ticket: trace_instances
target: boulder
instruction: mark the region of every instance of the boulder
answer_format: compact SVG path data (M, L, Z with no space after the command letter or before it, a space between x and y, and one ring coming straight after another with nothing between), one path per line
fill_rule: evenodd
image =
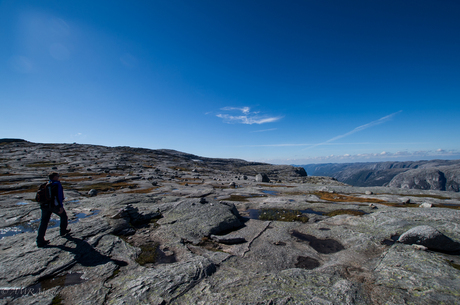
M158 222L166 232L172 232L174 235L179 236L185 241L197 244L201 241L203 237L208 237L212 234L218 234L222 232L237 228L242 226L238 212L233 204L227 204L210 200L201 203L198 199L186 199L178 203L175 207L164 214L164 218L160 219Z
M264 173L260 173L256 175L256 182L262 182L266 183L270 182L270 180L266 174Z
M454 241L440 232L434 228L427 225L418 226L411 229L406 232L399 237L398 242L406 244L415 244L424 246L432 250L444 252L451 252L460 251L460 243Z

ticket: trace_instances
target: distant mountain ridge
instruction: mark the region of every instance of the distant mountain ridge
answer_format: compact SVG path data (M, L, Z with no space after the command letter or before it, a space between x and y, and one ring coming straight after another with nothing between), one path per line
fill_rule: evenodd
M460 160L423 160L419 161L391 162L346 163L310 164L302 166L310 176L325 176L332 177L342 182L355 186L385 186L416 189L432 189L458 192L460 189Z

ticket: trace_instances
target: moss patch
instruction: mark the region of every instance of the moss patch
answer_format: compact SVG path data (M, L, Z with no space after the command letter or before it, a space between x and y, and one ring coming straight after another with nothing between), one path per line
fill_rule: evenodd
M52 301L51 305L61 305L63 300L62 298L59 294L55 296L52 300Z
M262 220L287 221L286 222L298 221L304 223L308 222L308 217L301 212L301 211L296 210L282 209L278 209L275 208L271 209L261 209L260 212L259 219Z
M460 271L460 264L457 264L449 260L446 260L447 263L454 268Z
M340 209L338 210L332 211L324 214L325 216L334 217L332 216L342 215L346 215L361 216L367 213L364 212L359 210L341 209Z
M154 264L156 261L158 257L158 249L160 244L158 243L154 243L150 244L140 245L141 252L140 255L136 258L136 262L142 266L146 265L147 264Z

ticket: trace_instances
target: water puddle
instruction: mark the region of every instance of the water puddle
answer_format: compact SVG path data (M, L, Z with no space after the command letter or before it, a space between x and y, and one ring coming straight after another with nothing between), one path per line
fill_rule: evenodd
M262 190L262 194L263 193L274 196L278 195L279 192L275 191L267 190Z
M233 194L229 197L221 200L230 201L247 201L248 198L265 197L266 197L266 195L260 194L241 195L235 195Z
M302 233L299 232L294 230L291 234L294 238L295 237L301 241L307 241L311 247L320 253L327 254L335 253L345 249L342 244L341 244L337 241L333 239L319 239L314 236Z
M0 239L7 237L16 235L21 233L32 232L37 232L38 228L40 224L40 219L36 219L16 226L1 228L0 231ZM89 214L81 213L75 214L75 219L69 220L69 225L77 222L81 219L87 218L88 217L97 215L101 210L94 210ZM48 229L59 227L61 220L52 218L49 222Z
M81 278L83 273L76 272L74 273L69 273L64 275L42 280L38 283L34 285L27 287L23 288L19 287L14 288L0 288L0 299L6 298L8 297L12 298L16 298L28 295L29 296L34 296L41 293L45 292L47 290L57 287L63 287L75 285L80 284L87 280Z
M166 249L160 250L160 243L150 243L148 244L140 245L141 251L140 255L136 258L136 262L143 266L150 266L158 264L166 264L173 263L177 261L174 253Z
M298 257L297 258L297 263L294 265L298 268L308 269L309 270L314 269L320 266L320 265L319 261L313 258L301 256L300 256Z
M72 199L74 200L65 201L66 204L80 204L80 201L77 199Z
M16 203L16 205L27 205L30 203L28 202L18 202L20 203Z
M74 219L70 221L69 220L69 224L75 223L82 219L89 217L94 216L99 214L100 210L94 210L93 212L92 210L90 214L80 213L75 214L75 219Z
M5 237L13 236L22 233L31 232L35 232L37 231L40 224L40 219L36 219L38 220L33 220L27 223L24 223L16 226L1 228L0 231L0 239L4 238ZM54 219L50 219L48 226L48 229L58 227L60 222L59 221Z
M300 217L304 214L312 214L321 215L325 214L323 212L315 211L309 208L310 209L302 210L298 210L276 209L250 209L246 210L244 214L248 215L247 218L252 219L257 219L264 220L265 216L269 216L272 214L296 214L293 216ZM283 216L286 217L286 215Z

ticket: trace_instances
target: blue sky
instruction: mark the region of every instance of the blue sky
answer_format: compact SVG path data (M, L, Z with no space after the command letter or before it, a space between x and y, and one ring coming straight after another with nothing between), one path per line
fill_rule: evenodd
M295 164L460 158L460 2L456 0L434 1L415 0L405 1L307 1L177 1L19 1L5 0L0 3L0 138L22 138L33 142L56 143L76 143L173 149L208 157L237 158L274 163Z

